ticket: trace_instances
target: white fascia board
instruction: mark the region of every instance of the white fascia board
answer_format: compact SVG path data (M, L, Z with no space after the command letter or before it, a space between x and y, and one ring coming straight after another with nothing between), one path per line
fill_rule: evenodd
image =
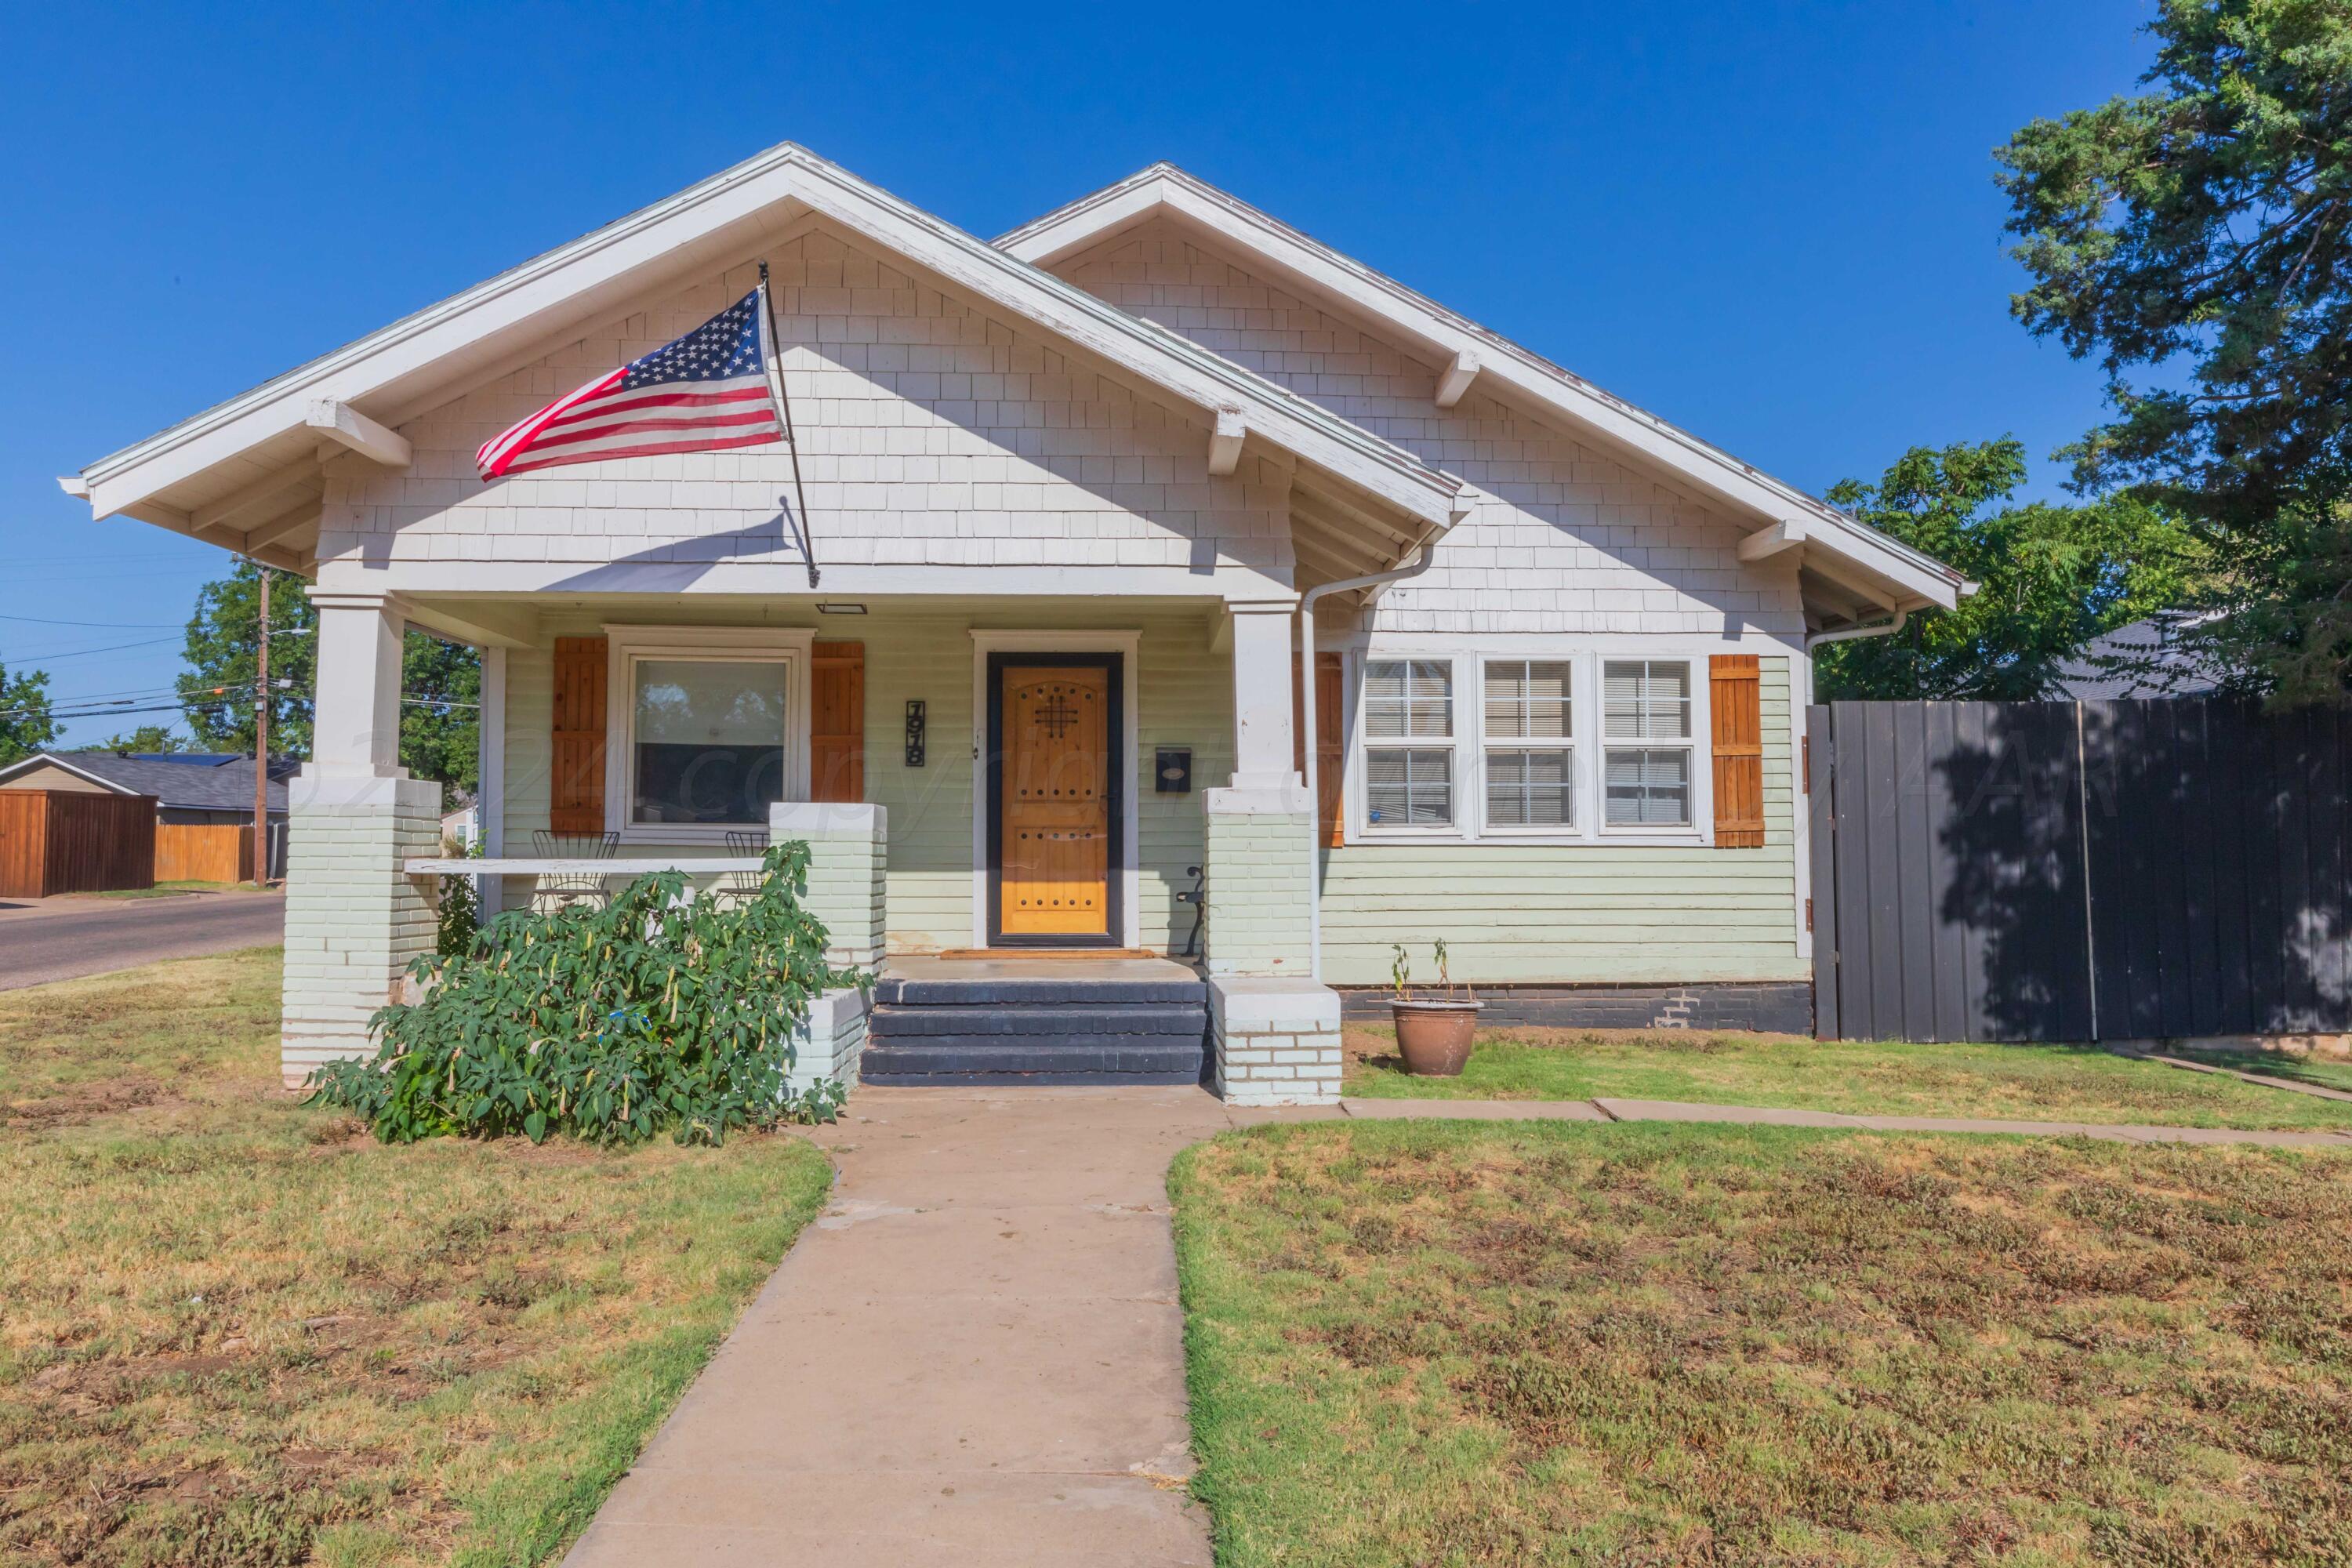
M1440 521L1461 482L1332 414L1173 333L1126 313L862 181L800 147L786 143L106 458L82 470L96 517L132 510L168 487L305 424L310 405L322 399L357 404L372 396L416 404L418 390L545 342L564 327L592 321L659 281L746 259L765 234L812 210L1208 412L1228 403L1244 407L1252 430L1422 519Z
M1967 590L1964 579L1949 568L1565 370L1170 164L1160 163L1000 237L995 244L1024 260L1043 266L1090 248L1155 213L1163 211L1227 241L1339 305L1341 313L1385 325L1444 368L1471 358L1486 392L1521 402L1642 458L1748 519L1768 524L1802 518L1813 550L1849 558L1855 566L1888 581L1919 604L1950 607Z

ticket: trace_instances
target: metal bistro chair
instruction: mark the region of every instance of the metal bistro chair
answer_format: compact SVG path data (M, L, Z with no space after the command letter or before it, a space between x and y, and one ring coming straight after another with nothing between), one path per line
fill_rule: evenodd
M714 890L717 900L722 907L735 907L756 897L761 886L761 873L752 872L725 872ZM724 837L730 858L763 857L770 844L768 832L760 830L728 830Z
M574 905L601 910L609 904L611 894L606 877L600 873L571 871L541 873L532 891L532 909L535 913L549 914ZM578 860L608 860L616 857L620 836L615 830L600 833L574 833L539 829L532 832L535 853L541 858Z

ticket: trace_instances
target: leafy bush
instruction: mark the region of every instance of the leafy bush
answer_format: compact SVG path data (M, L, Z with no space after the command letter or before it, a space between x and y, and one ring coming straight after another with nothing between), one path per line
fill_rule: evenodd
M440 877L436 952L445 959L471 953L479 932L479 903L474 877L468 875ZM467 858L482 858L483 842L478 835L469 844L458 845L444 840L443 853Z
M421 956L409 971L424 990L417 1003L383 1007L371 1022L383 1042L374 1058L331 1063L312 1074L313 1100L353 1110L386 1142L452 1134L542 1138L559 1131L600 1142L635 1143L667 1129L681 1142L718 1143L729 1131L793 1120L834 1120L844 1091L829 1082L793 1096L785 1089L794 1030L822 990L870 984L869 976L826 964L824 928L803 907L810 856L805 843L770 847L756 894L690 893L684 873L673 870L637 877L604 908L572 907L544 914L520 910L499 915L464 954Z

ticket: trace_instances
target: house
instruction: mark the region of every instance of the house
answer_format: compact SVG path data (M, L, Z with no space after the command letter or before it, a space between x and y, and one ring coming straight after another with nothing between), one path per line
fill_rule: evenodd
M2128 624L2085 642L2058 667L2052 698L2079 700L2105 700L2209 696L2220 689L2220 675L2182 637L2183 632L2210 619L2210 615L2168 610Z
M247 753L130 752L109 751L37 752L0 769L0 788L41 788L155 796L158 823L176 825L247 825L254 816L253 757ZM284 823L288 812L286 781L301 766L295 759L274 757L269 763L267 807L271 823Z
M236 835L254 820L254 760L248 753L150 752L87 750L35 752L0 769L0 789L37 789L131 796L144 795L155 798L157 879L237 880L249 873L249 864L239 863ZM270 875L283 877L288 800L287 782L301 765L292 758L272 757L268 768L267 807L271 826Z
M726 836L761 829L813 844L812 898L844 960L885 966L871 1016L856 994L818 1009L805 1059L873 1079L944 1072L1156 1076L1195 1070L1171 1045L1209 1016L1212 1081L1243 1100L1318 1100L1336 1093L1342 998L1386 981L1393 945L1450 944L1453 974L1530 1016L1802 1026L1810 1007L1802 729L1812 642L1954 602L1969 585L1943 566L1174 168L1160 164L988 243L793 145L782 145L194 416L61 481L101 516L127 515L304 573L320 612L315 755L293 786L297 858L288 914L284 1061L289 1074L365 1047L367 1018L429 935L439 790L397 766L400 636L407 624L483 648L483 868L525 897L541 834L612 836L612 869L740 857ZM782 369L798 426L806 517L785 446L640 458L479 481L476 447L569 388L674 339L751 290L769 266ZM1201 973L1177 965L1199 911L1205 915ZM1090 1026L1052 1010L1076 998L1097 1012Z

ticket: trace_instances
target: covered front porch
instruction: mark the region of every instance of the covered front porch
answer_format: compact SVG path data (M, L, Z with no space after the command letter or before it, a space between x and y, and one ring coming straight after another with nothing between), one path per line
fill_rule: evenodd
M835 962L880 974L875 995L827 997L802 1046L803 1072L853 1076L874 1033L874 1078L916 1081L944 1070L1016 1076L1054 1071L1055 1052L1077 1081L1199 1079L1203 1026L1216 1043L1210 1079L1230 1095L1267 1099L1323 1098L1337 1091L1337 998L1311 980L1308 897L1317 848L1293 738L1295 597L1186 599L584 595L528 604L322 595L319 760L296 786L297 847L289 927L287 1074L361 1047L371 1014L432 934L428 900L443 873L479 875L493 910L671 866L712 881L746 875L767 842L808 841L814 859L810 901L834 935ZM396 775L389 746L335 717L369 710L408 622L483 644L482 860L448 861L435 838L439 787ZM966 997L960 1016L908 1000L940 975L1010 990ZM1174 1040L1190 1029L1190 1068Z

